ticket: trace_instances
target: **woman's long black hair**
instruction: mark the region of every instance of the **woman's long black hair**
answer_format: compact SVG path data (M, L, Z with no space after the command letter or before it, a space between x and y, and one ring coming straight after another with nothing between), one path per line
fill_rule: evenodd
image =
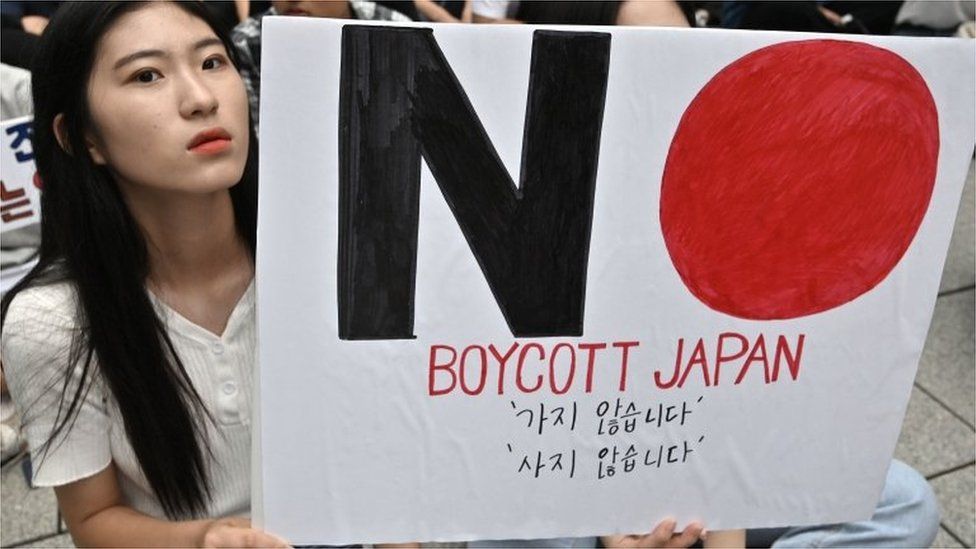
M65 281L72 284L78 297L78 329L65 365L57 423L45 446L46 451L60 434L71 428L96 368L119 407L129 442L157 498L170 518L198 516L206 511L211 491L206 464L210 452L205 427L212 417L193 386L160 318L155 312L146 289L148 262L146 239L107 169L92 162L85 140L86 131L93 128L88 100L89 79L100 38L121 15L142 8L145 3L81 1L62 5L45 30L35 58L32 79L34 110L33 145L37 170L43 184L41 203L41 242L38 265L5 295L0 306L0 324L5 320L10 303L26 288ZM237 231L254 256L257 195L256 140L252 130L247 162L241 181L230 189ZM233 46L201 2L176 2L179 7L207 23L223 43L232 62L236 63ZM52 127L57 114L64 114L65 146L60 147ZM81 383L68 382L77 363L81 365Z

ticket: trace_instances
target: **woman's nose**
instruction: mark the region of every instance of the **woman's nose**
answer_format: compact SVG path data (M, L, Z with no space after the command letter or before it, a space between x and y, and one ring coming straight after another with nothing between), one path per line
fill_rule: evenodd
M199 74L193 74L187 76L184 80L180 106L180 114L187 118L209 115L217 111L219 103L217 96L208 84Z

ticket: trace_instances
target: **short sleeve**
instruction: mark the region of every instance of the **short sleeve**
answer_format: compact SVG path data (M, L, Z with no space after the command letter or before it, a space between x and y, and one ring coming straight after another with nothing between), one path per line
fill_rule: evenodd
M17 295L10 305L4 324L0 348L5 378L22 420L22 427L31 453L34 470L34 484L38 486L58 486L91 476L105 468L111 462L110 427L101 384L93 360L87 381L82 389L76 416L69 420L62 432L45 447L55 428L62 420L74 395L80 384L85 355L76 361L71 355L72 342L78 331L74 293L66 283L28 289Z
M509 17L509 1L501 0L473 0L472 5L472 12L480 16L496 19L503 19Z

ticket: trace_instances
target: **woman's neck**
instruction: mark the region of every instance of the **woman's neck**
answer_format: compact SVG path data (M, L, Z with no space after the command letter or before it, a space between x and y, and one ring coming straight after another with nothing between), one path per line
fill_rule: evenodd
M165 293L184 291L205 291L209 287L239 286L241 280L249 281L253 271L251 256L246 244L237 233L232 202L227 190L202 195L183 193L163 193L140 189L125 193L130 210L146 236L149 265L149 284Z

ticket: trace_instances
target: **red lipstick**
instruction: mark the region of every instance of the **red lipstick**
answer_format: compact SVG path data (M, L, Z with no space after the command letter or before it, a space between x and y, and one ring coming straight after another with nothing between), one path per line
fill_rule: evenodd
M222 152L228 149L232 139L229 133L222 128L211 128L200 132L194 136L187 146L187 150L193 153L209 155Z

